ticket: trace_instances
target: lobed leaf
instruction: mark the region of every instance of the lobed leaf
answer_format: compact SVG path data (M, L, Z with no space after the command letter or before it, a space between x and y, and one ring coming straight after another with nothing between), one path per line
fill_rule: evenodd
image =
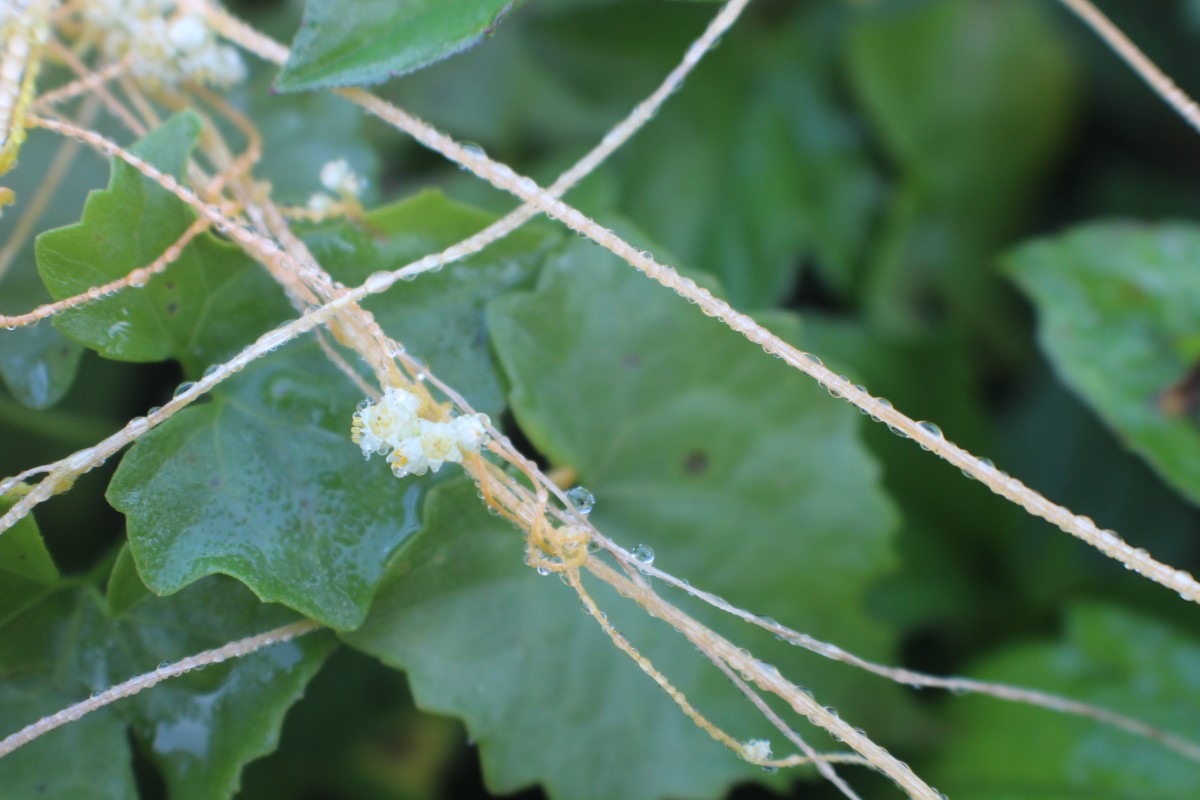
M283 717L323 662L334 641L327 636L309 636L177 679L45 735L0 762L0 781L13 796L135 798L127 727L161 773L171 798L230 798L236 791L242 766L274 749ZM282 608L263 605L231 580L213 578L168 599L148 598L115 612L91 585L62 583L3 622L0 631L0 725L5 735L51 712L171 660L282 625L296 617ZM134 592L120 585L138 580L131 570L112 578L109 585L128 596Z
M512 403L521 428L556 467L572 468L599 499L594 515L600 528L630 547L639 542L653 545L666 568L727 596L734 602L878 653L889 639L863 608L863 593L891 563L889 540L895 512L877 485L878 468L857 440L857 421L797 379L780 378L771 360L586 243L573 243L547 264L536 292L499 298L488 309L494 342L513 384ZM468 482L441 487L430 496L426 526L400 553L364 627L346 636L348 642L407 672L421 707L463 717L479 747L489 786L502 793L540 782L556 799L712 797L734 781L763 774L715 746L583 615L573 594L553 579L539 577L521 563L522 544L506 524L483 513ZM703 710L740 735L765 734L761 718L692 647L602 587L591 586L612 621ZM834 679L829 669L764 638L754 651L786 668L803 662L803 682L815 681L844 711L872 718L856 678ZM906 716L885 687L871 698L880 718ZM772 319L786 328L791 318Z
M194 377L208 364L223 360L282 317L286 306L278 289L240 249L203 234L191 243L166 273L151 278L144 288L130 288L115 296L66 311L54 320L55 326L79 343L109 358L142 362L176 358ZM119 278L156 260L196 219L193 210L124 161L114 160L109 189L90 194L80 223L41 234L36 248L39 271L55 300L75 295ZM172 176L181 177L200 133L200 119L193 112L178 112L132 147L130 151Z
M207 574L222 573L242 580L263 600L283 603L331 627L348 630L362 623L390 553L419 527L419 502L435 477L397 482L381 459L367 464L349 437L349 422L361 394L310 342L257 362L237 378L214 390L211 402L186 409L143 437L123 460L108 490L109 502L127 516L132 553L145 583L157 594L173 593ZM488 347L482 305L492 296L531 279L545 235L532 232L517 235L476 259L451 266L417 284L399 286L371 303L381 324L484 410L498 414L504 403ZM337 277L355 284L376 270L393 268L482 228L494 218L450 203L432 192L371 213L359 224L343 221L321 226L307 236L315 256Z

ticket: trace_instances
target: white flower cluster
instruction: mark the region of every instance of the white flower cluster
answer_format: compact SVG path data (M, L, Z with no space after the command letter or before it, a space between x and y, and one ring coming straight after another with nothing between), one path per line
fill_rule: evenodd
M447 422L430 421L417 416L421 403L417 396L403 389L393 387L386 390L382 398L376 403L367 402L354 414L352 425L352 438L367 459L373 454L384 454L396 477L403 477L410 474L422 475L429 471L437 471L447 462L461 463L466 454L479 452L488 439L486 415L477 414L458 416Z
M239 53L231 46L221 44L202 16L195 14L175 14L175 0L93 0L86 4L85 18L98 30L105 54L113 60L131 56L131 72L140 78L160 85L176 86L185 78L219 87L225 87L240 81L246 76L246 69Z
M743 744L743 754L746 759L754 763L760 763L767 760L771 757L772 750L770 741L765 739L751 739Z
M325 163L320 172L320 181L325 188L337 195L337 198L323 193L316 193L309 198L308 207L311 211L322 213L330 210L339 199L343 201L357 200L366 186L366 181L353 172L347 160L339 159Z

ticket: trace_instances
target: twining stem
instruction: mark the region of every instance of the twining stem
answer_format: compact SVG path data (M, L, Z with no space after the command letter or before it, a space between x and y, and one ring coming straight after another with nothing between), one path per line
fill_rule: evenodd
M1098 527L1094 521L1051 501L1017 479L996 468L991 461L976 456L943 437L936 427L914 420L827 367L818 358L795 347L676 270L657 261L648 251L641 251L564 202L532 180L474 150L468 150L448 136L392 104L359 88L335 90L340 94L440 154L609 250L644 274L698 306L701 312L718 320L794 368L816 380L834 396L843 399L952 464L1000 496L1083 541L1132 570L1178 593L1183 598L1200 604L1200 583L1189 573L1156 560L1144 550L1129 545L1113 531ZM288 49L198 0L191 0L205 10L215 27L225 36L269 60L281 63L287 58Z
M720 659L759 688L783 699L799 714L824 729L862 755L915 800L944 800L940 794L921 779L908 767L857 729L824 707L802 689L789 681L777 670L754 657L661 598L646 586L630 580L596 558L589 558L587 567L594 575L636 601L642 608L665 621L703 651Z
M1200 133L1200 106L1167 75L1131 40L1105 15L1089 0L1060 0L1063 4L1079 17L1169 105L1196 131Z
M152 671L135 677L82 701L41 719L0 740L0 759L24 745L57 728L74 721L117 700L128 697L150 688L165 680L207 666L251 654L268 646L284 642L317 630L322 627L315 622L304 620L260 634L235 641L159 667Z

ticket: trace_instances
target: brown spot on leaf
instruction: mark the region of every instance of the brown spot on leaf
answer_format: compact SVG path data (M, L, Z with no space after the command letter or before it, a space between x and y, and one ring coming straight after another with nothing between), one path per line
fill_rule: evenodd
M209 486L215 489L221 487L222 483L221 479L218 477L212 477L209 482Z
M688 454L685 458L683 464L684 469L688 474L699 475L704 473L708 470L709 464L709 455L703 451L697 450Z
M173 315L177 312L178 308L178 304L174 302L169 302L165 307L165 313L168 315Z
M1177 418L1183 417L1196 410L1200 403L1200 363L1192 366L1181 380L1166 389L1159 394L1156 402L1160 411L1168 417Z

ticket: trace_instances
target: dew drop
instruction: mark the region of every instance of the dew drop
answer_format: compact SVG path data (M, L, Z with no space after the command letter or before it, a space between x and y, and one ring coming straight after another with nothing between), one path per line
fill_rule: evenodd
M926 421L922 421L917 423L920 428L937 438L943 438L943 434L939 426L931 422Z
M368 293L377 293L385 290L393 285L395 279L392 273L386 270L382 270L374 273L368 277L364 284L364 287Z
M469 156L477 158L486 158L486 154L482 147L474 143L468 142L462 143L462 148ZM466 170L468 167L464 165L460 165L460 169Z
M650 546L643 544L638 544L631 552L634 559L638 563L640 567L648 567L653 564L655 557L654 551Z
M537 574L544 577L551 574L552 570L544 566L540 566L536 568Z
M819 366L823 365L822 360L816 355L811 353L805 352L803 354L806 359L815 364Z
M576 511L582 515L588 515L592 511L595 502L595 498L592 492L582 486L576 486L566 492L566 496Z
M177 398L189 391L194 387L194 383L190 382L184 382L177 386L172 397Z

